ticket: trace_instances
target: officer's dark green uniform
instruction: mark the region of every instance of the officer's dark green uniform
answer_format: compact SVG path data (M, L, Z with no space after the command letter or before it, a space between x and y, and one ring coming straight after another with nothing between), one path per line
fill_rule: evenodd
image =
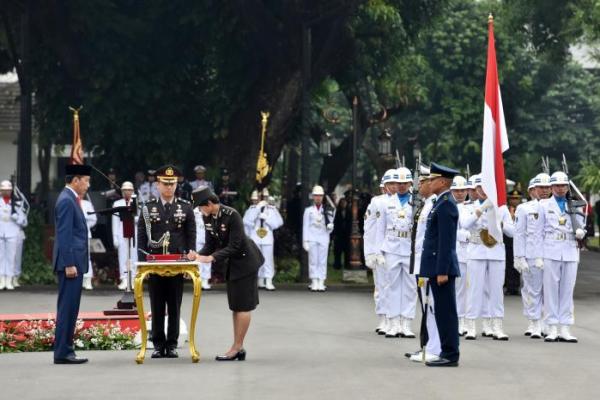
M149 243L146 224L146 218L150 221L151 240L157 241L168 231L170 235L168 249L168 254L185 254L191 250L195 250L196 233L195 218L191 204L186 200L174 197L170 203L165 202L162 198L152 198L145 204L138 225L138 238L139 260L146 261L146 256L142 251L153 254L163 254L163 246L152 247ZM175 351L179 334L180 309L183 291L183 276L165 277L150 274L149 283L152 317L152 339L155 349L160 351L163 356L177 356ZM156 171L157 181L169 184L177 182L177 177L181 173L173 166L164 166ZM168 331L166 337L164 329L164 318L168 306Z

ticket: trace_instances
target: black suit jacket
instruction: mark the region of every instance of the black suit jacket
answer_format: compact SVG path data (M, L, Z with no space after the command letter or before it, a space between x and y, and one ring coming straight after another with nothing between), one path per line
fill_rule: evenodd
M202 255L212 255L216 262L223 262L226 266L226 279L231 281L257 274L260 267L264 262L264 258L255 243L246 236L244 229L242 218L238 212L234 209L222 204L216 217L210 216L203 216L206 233L206 241L204 247L197 252Z

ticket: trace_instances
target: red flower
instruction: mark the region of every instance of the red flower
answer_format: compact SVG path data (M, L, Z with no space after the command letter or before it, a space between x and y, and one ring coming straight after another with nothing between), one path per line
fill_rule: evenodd
M14 338L17 342L23 342L28 339L27 338L26 336L22 334L17 334L19 335L14 335L13 339Z

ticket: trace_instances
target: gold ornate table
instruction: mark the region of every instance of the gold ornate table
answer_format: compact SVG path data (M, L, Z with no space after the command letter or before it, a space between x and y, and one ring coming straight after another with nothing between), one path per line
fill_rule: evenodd
M195 326L200 303L201 291L201 281L199 271L199 263L195 262L161 262L136 262L137 271L134 282L134 291L136 304L140 323L141 335L141 348L136 358L136 363L141 365L144 361L147 345L148 335L145 318L143 299L143 281L148 274L156 274L162 276L175 276L181 274L186 274L190 276L193 282L193 300L191 320L189 331L189 346L193 364L199 362L199 354L195 346Z

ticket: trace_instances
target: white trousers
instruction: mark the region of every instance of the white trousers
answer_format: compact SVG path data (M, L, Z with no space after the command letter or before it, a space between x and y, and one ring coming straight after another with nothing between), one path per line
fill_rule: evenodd
M384 253L386 264L389 286L386 294L387 302L387 318L401 317L410 319L414 319L416 310L417 292L416 293L417 285L415 276L410 274L410 266L409 268L410 257L402 256L389 253Z
M272 279L275 273L274 262L274 257L273 253L274 251L274 247L275 246L271 245L262 244L258 246L265 260L265 261L258 271L258 278L267 278Z
M529 320L539 320L542 316L543 294L543 270L534 266L535 260L533 259L527 259L529 270L525 271L521 274L523 283L521 290L523 305L523 315Z
M329 240L324 242L309 242L308 262L309 264L309 279L318 279L325 280L327 275L327 262L329 246Z
M545 259L543 273L543 304L545 315L545 321L547 325L553 325L557 324L566 325L572 325L574 322L574 312L573 294L575 285L578 266L578 262L568 262Z
M16 252L15 256L15 260L14 275L18 277L21 275L22 269L22 260L24 241L25 240L23 237L19 237L18 240Z
M468 281L466 318L470 319L485 318L504 318L503 287L505 275L505 260L482 260L472 259L467 262L467 273ZM484 300L486 284L488 290L489 300L486 308Z
M0 238L0 276L5 276L11 278L15 275L15 266L17 259L17 250L19 246L18 243L20 239L17 237L12 237L10 238Z
M203 281L207 282L211 277L212 276L211 272L212 264L210 263L201 263L200 266L200 273L202 281Z
M426 354L431 354L439 356L441 352L441 344L438 330L435 318L435 313L434 300L433 295L430 288L429 292L429 296L427 298L427 312L426 321L428 336L428 341L425 348ZM424 302L426 298L426 285L418 289L421 291Z
M121 279L127 279L127 267L128 253L127 249L128 245L128 239L119 239L118 253L119 265L119 270ZM137 254L137 250L132 244L130 247L131 253L131 276L133 280L136 274L136 269L135 264L138 260ZM131 242L133 244L134 240L132 238Z
M463 262L459 262L459 266L461 277L455 279L455 285L456 293L457 313L459 318L464 318L466 313L467 301L467 284L468 280L467 275L467 265Z
M373 269L374 287L375 285L374 291L375 313L378 315L387 315L387 311L386 292L388 290L389 284L387 281L387 271L386 267L382 265L378 265Z

